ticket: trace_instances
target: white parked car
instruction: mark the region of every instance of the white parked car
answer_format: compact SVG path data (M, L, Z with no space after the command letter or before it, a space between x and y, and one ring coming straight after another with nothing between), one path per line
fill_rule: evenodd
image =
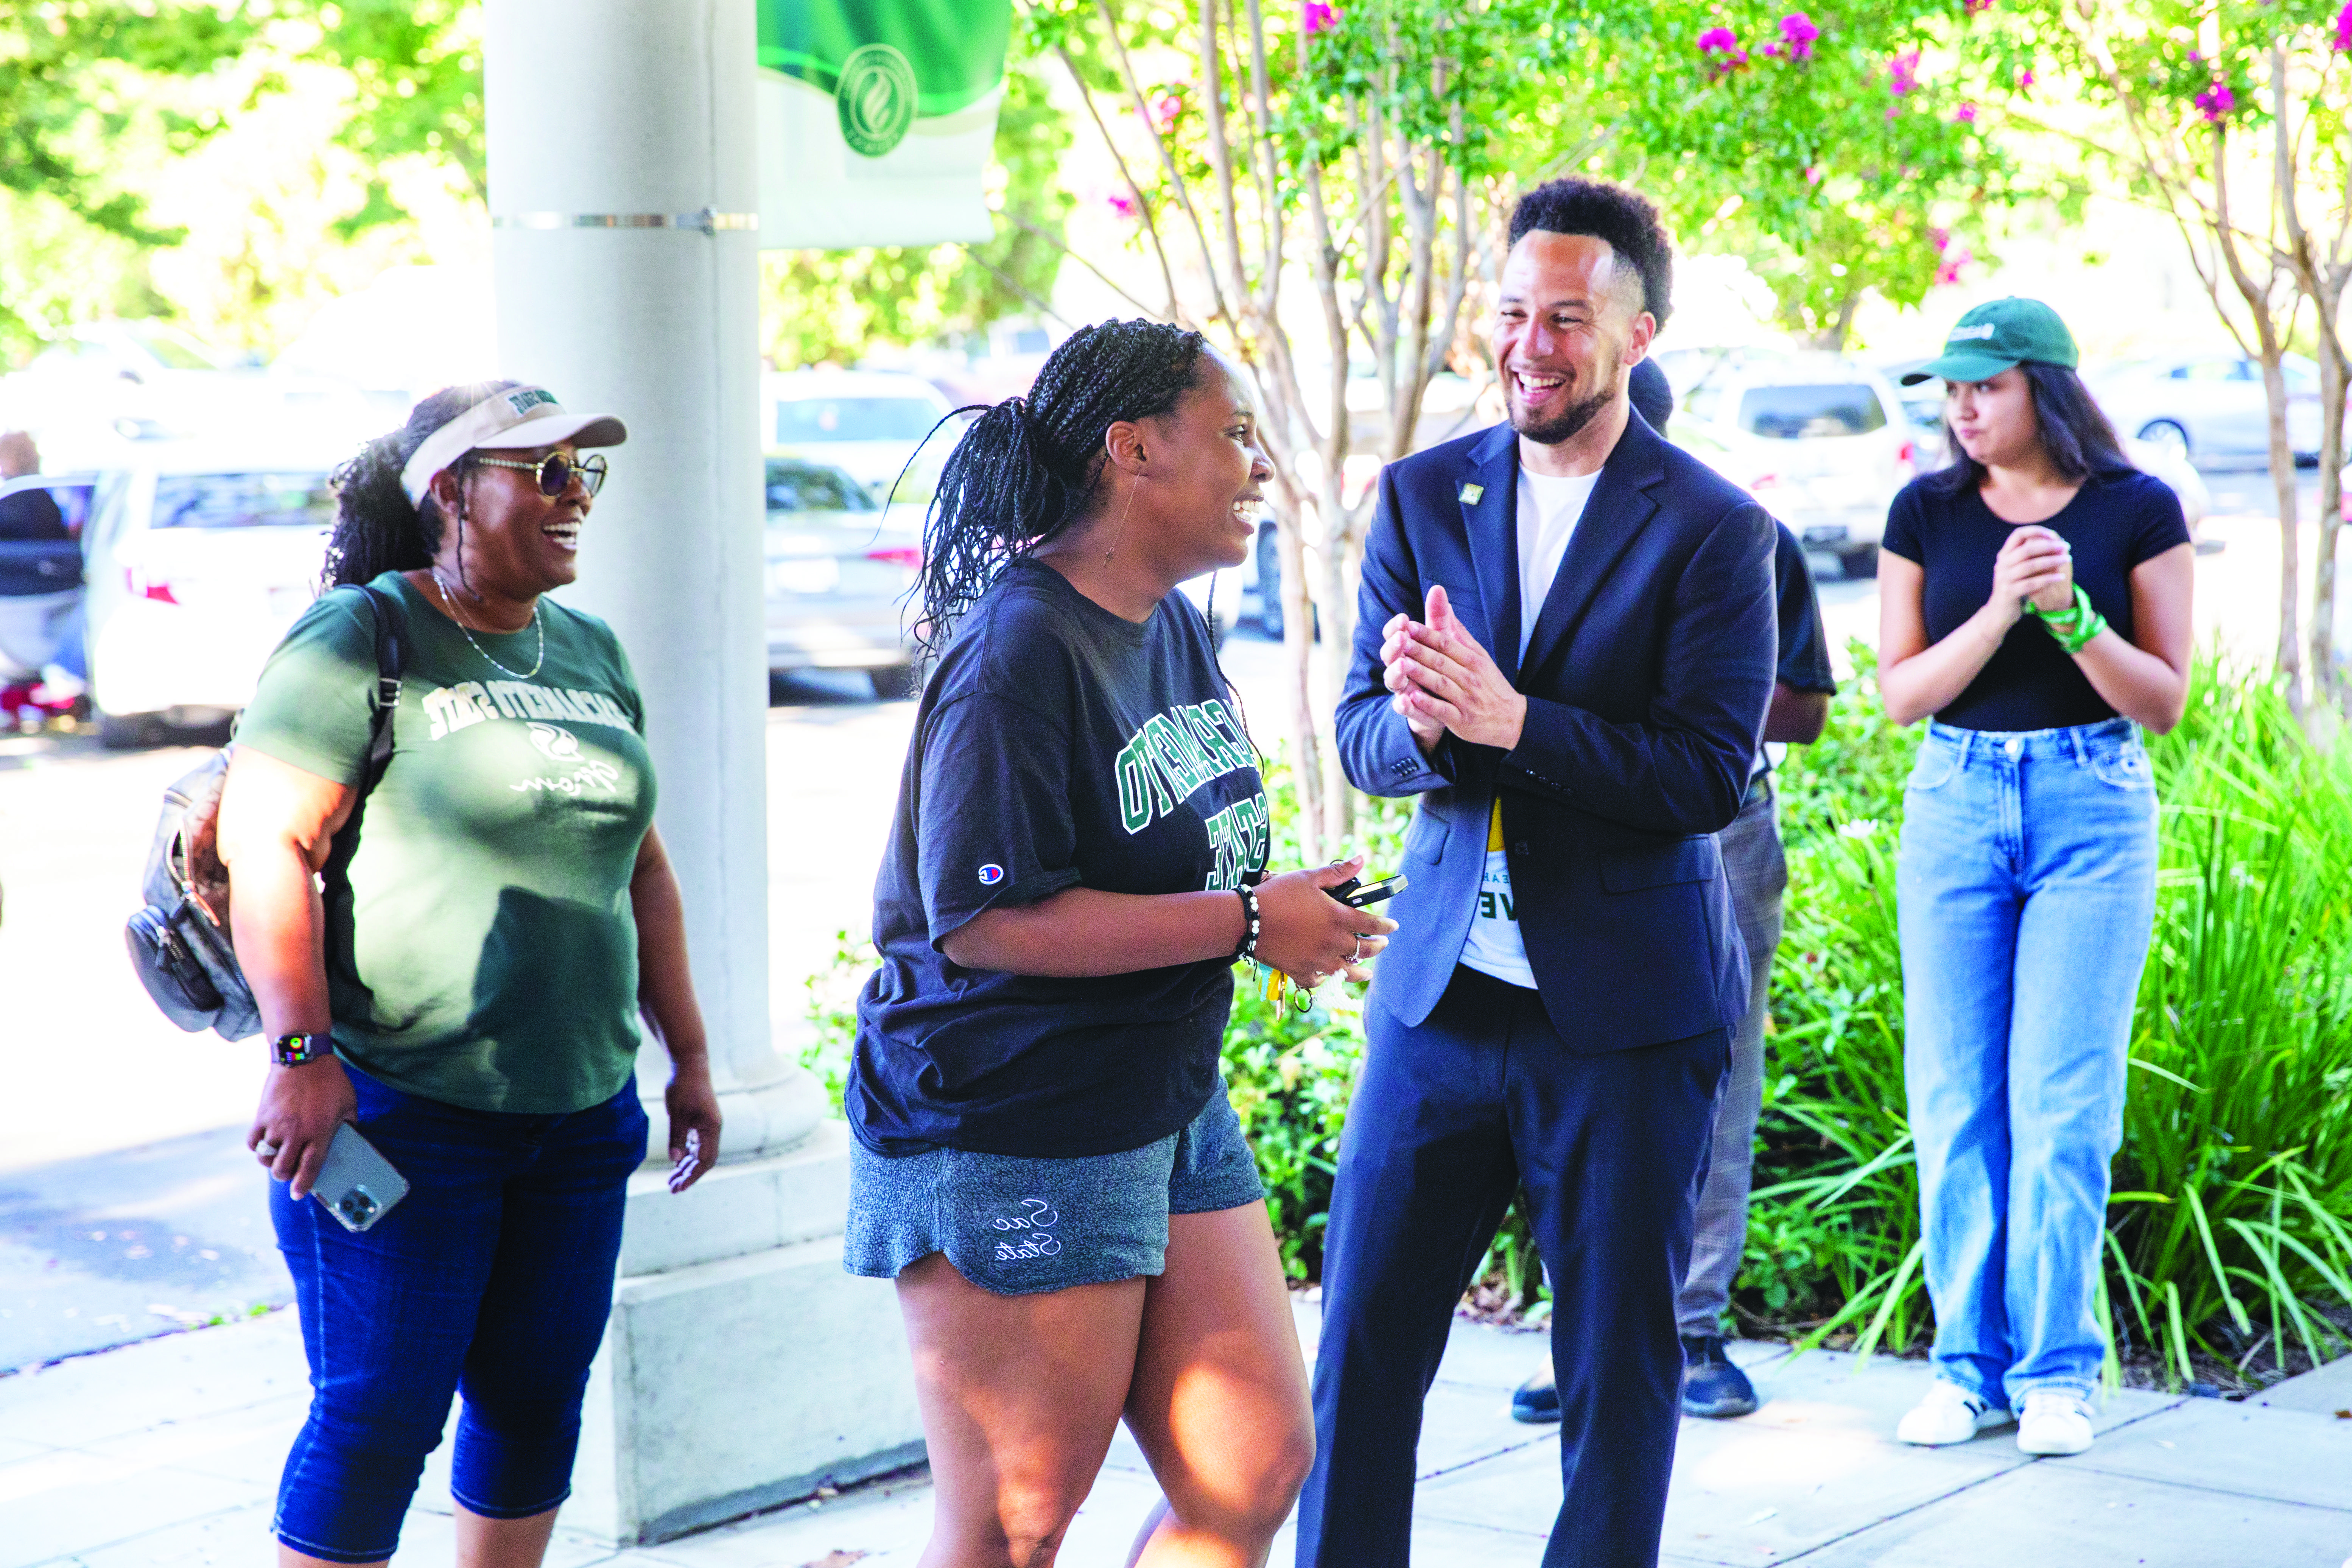
M216 723L247 705L268 654L317 593L335 508L327 476L337 457L284 451L236 452L212 443L158 443L130 466L101 476L85 535L89 694L107 745L144 744L162 727Z
M802 371L771 374L763 378L761 438L769 456L799 458L847 470L880 501L951 405L933 385L919 377L897 373ZM934 473L952 447L953 430L943 431L917 474ZM930 486L910 477L910 492L928 496Z
M2122 436L2174 450L2198 463L2267 459L2270 415L2259 362L2231 353L2190 353L2131 362L2085 374L2086 383ZM2288 443L2299 460L2314 461L2320 443L2321 403L2317 364L2300 354L2288 354L2282 364L2288 393Z
M910 508L893 509L887 527L881 507L857 480L841 468L793 458L766 459L765 593L768 660L771 674L817 668L866 670L878 698L911 696L918 653L906 625L920 609L911 599L923 557L919 516Z
M1836 555L1848 577L1874 575L1886 515L1895 493L1915 475L1915 448L1903 405L1891 382L1873 368L1834 354L1750 349L1675 351L1659 357L1678 399L1668 437L1745 488L1811 551Z

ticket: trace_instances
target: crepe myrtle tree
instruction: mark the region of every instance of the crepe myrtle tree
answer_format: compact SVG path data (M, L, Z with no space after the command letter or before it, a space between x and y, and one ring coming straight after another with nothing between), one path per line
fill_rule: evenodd
M1963 7L1934 0L1927 4L1683 8L1678 29L1662 10L1655 26L1617 61L1619 114L1613 155L1667 211L1685 245L1740 255L1772 291L1780 325L1798 340L1825 351L1845 348L1859 303L1872 292L1900 307L1918 306L1936 285L1959 281L1983 239L1987 216L2017 198L2012 167L1982 102L2002 62Z
M160 88L167 79L203 78L236 57L257 36L257 24L233 7L150 0L14 0L0 6L0 192L11 202L17 233L0 232L0 367L33 350L76 311L47 271L65 261L17 204L50 203L68 231L110 237L136 254L177 245L185 233L152 223L142 195L120 183L110 153L128 133L153 134L172 152L190 152L225 127L220 115L176 110Z
M2347 376L2340 308L2352 270L2352 150L2347 144L2347 76L2352 73L2352 8L2340 0L2274 0L2222 5L2210 0L2033 0L1996 16L2030 46L2043 47L2105 122L2071 134L2087 162L2107 165L2137 199L2171 216L2223 325L2261 368L2269 414L2269 457L2283 539L2277 675L2300 712L2305 701L2298 503L2283 362L2304 305L2317 317L2323 413L2321 531L2309 639L2311 694L2339 710L2347 697L2332 641Z
M1476 288L1498 270L1496 203L1508 194L1509 126L1528 72L1525 44L1550 24L1553 8L1521 0L1203 0L1153 8L1110 0L1036 0L1025 14L1041 44L1062 58L1117 175L1107 200L1130 222L1158 286L1137 307L1204 329L1254 381L1276 477L1268 494L1281 551L1285 642L1293 672L1287 727L1302 796L1303 850L1310 860L1337 852L1352 823L1355 799L1341 773L1330 724L1350 652L1363 538L1377 495L1362 470L1412 451L1431 383L1461 357ZM1351 365L1365 368L1377 402L1350 409Z

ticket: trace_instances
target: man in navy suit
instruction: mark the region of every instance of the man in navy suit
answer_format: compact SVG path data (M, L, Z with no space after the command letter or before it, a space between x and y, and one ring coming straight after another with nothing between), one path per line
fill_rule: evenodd
M1493 342L1509 422L1388 466L1367 548L1353 662L1336 722L1344 767L1360 789L1422 799L1405 841L1406 889L1367 1005L1368 1055L1348 1120L1326 1241L1323 1330L1314 1381L1318 1456L1300 1505L1301 1568L1371 1568L1407 1563L1416 1438L1454 1308L1522 1182L1552 1285L1565 1500L1544 1559L1547 1568L1654 1564L1658 1551L1684 1363L1675 1317L1733 1026L1748 1004L1748 971L1715 835L1739 812L1775 675L1774 524L1747 494L1661 438L1629 407L1626 380L1669 310L1672 254L1651 204L1621 185L1571 177L1530 191L1514 214Z

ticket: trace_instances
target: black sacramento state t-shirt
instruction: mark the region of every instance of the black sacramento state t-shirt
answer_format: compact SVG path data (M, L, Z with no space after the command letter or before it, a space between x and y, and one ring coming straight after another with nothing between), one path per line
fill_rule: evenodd
M2134 630L2130 573L2147 560L2191 541L2182 510L2170 487L2142 472L2120 469L2091 477L2064 508L2042 523L2071 545L2074 580L2117 634L2129 640ZM1924 573L1923 606L1930 643L1948 637L1985 605L1991 592L1995 557L2016 526L1992 513L1972 484L1950 498L1937 493L1925 478L1906 485L1892 504L1884 536L1883 550L1919 564ZM2023 731L2098 723L2117 715L2036 616L2020 619L1969 686L1934 717L1947 725L1977 731Z
M986 909L1030 904L1074 885L1118 893L1161 894L1234 888L1262 876L1268 849L1267 805L1253 752L1217 669L1203 617L1181 594L1170 594L1139 626L1092 603L1050 566L1027 562L1012 566L968 615L926 688L903 776L893 837L877 883L875 938L883 964L863 991L845 1109L859 1140L882 1154L910 1154L936 1145L1020 1156L1072 1157L1136 1149L1181 1130L1213 1091L1233 985L1227 959L1071 980L965 969L948 961L939 943Z

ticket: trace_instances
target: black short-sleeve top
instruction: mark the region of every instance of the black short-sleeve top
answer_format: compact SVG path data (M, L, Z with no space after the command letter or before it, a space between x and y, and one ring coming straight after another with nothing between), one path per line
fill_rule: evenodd
M1023 975L959 967L940 949L949 934L989 909L1030 904L1073 886L1145 896L1235 888L1261 878L1268 850L1268 806L1254 750L1218 670L1203 616L1181 594L1171 594L1139 625L1093 603L1048 565L1013 564L965 617L925 689L904 769L892 837L876 886L875 938L882 965L863 990L844 1109L863 1144L887 1156L944 1146L1018 1156L1072 1157L1137 1149L1182 1129L1213 1092L1232 993L1232 961L1223 958L1083 979Z
M2042 522L2071 545L2074 580L2116 632L2129 640L2134 629L2130 574L2140 563L2192 540L2177 497L2164 482L2136 470L2121 469L2093 476L2061 511ZM1930 476L1906 485L1893 502L1881 548L1922 568L1925 621L1931 644L1948 637L1984 605L1991 592L1995 557L2016 525L1995 516L1972 484L1949 496L1938 493ZM2022 617L1968 688L1935 717L1945 724L1979 731L2020 731L2078 726L2117 716L2037 617Z

